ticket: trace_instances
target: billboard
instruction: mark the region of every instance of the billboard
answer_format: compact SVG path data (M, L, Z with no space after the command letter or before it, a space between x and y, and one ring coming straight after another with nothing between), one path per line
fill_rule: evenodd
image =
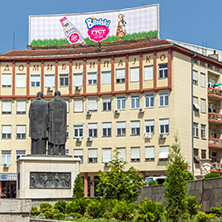
M70 44L74 44L78 43L82 44L91 42L112 41L118 41L149 36L154 36L158 38L159 28L159 4L121 10L97 12L76 14L41 15L33 16L29 16L29 45L47 45Z

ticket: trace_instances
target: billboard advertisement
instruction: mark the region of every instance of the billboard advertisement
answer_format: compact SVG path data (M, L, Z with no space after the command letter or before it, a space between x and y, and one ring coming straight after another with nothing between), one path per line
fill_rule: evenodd
M70 44L82 44L91 42L114 41L120 41L126 39L131 39L149 36L154 36L158 38L159 28L159 4L147 6L120 10L99 12L75 14L42 15L33 16L29 16L29 45L47 45Z

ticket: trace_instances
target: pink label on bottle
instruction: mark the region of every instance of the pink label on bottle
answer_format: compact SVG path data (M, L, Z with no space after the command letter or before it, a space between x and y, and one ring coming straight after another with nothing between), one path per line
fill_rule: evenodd
M70 35L69 40L69 41L73 43L77 43L79 39L79 35L76 33L74 33Z
M94 27L88 30L88 34L91 40L98 41L96 42L101 41L106 38L107 38L108 32L109 34L109 29L107 27L103 26L94 26Z

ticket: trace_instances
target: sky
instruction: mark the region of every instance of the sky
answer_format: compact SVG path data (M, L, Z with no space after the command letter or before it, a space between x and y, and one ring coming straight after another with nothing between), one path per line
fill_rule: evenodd
M160 39L170 39L197 45L204 46L222 51L222 29L219 24L220 24L222 17L222 0L137 0L72 0L8 0L4 1L2 0L0 10L0 24L1 28L0 43L0 53L2 53L13 50L13 45L19 50L27 50L29 31L29 15L41 15L79 13L115 10L130 8L148 5L159 4L160 13L159 17L160 21ZM15 33L15 40L13 44L13 33Z

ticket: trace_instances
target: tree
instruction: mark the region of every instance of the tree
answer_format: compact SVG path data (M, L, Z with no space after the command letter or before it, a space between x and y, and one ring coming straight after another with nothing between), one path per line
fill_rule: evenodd
M124 171L125 168L127 163L122 160L124 159L119 159L117 150L115 150L114 159L109 163L109 167L110 171L108 172L104 172L100 171L98 174L99 178L97 186L97 191L100 197L113 198L119 200L125 200L128 202L135 202L138 196L138 189L142 188L145 184L142 180L142 176L134 167L130 167L130 169L126 171Z
M165 180L164 185L166 192L165 196L167 201L168 206L167 207L168 217L172 219L174 221L179 221L180 219L184 219L189 217L188 209L187 190L187 178L188 166L183 157L181 153L181 149L178 137L176 134L175 139L175 144L172 145L170 150L169 159L167 165L167 176Z
M84 198L84 185L83 180L81 174L78 174L76 178L74 183L73 194L73 199L77 199Z

